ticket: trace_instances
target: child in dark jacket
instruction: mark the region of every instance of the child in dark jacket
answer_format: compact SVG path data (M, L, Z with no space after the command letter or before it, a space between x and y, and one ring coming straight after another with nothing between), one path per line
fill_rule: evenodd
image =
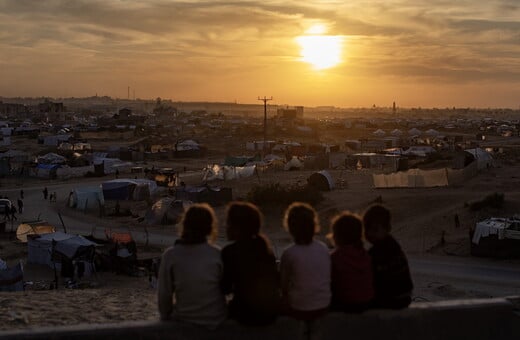
M227 235L229 240L234 242L226 246L222 251L222 257L224 266L223 287L226 294L234 294L229 304L229 316L242 324L251 325L265 325L275 321L280 308L280 298L279 277L275 257L268 241L260 232L262 221L262 214L255 205L245 202L232 202L227 208Z
M398 309L407 307L410 303L413 286L407 259L398 242L394 239L390 233L391 229L391 216L389 210L380 205L374 205L367 210L363 217L363 222L365 230L365 238L373 245L369 252L372 262L374 277L375 299L375 307L380 308L385 308Z
M331 254L331 265L332 309L348 312L362 312L368 308L374 298L373 277L371 259L367 252L363 247L362 234L362 222L359 217L348 212L344 212L333 218L331 228L332 233L331 235L335 248Z

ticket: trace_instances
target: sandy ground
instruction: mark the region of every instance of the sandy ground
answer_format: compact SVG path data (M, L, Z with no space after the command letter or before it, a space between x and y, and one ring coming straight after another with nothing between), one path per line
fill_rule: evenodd
M379 196L393 213L393 232L409 256L419 258L435 255L444 258L455 257L460 260L479 261L469 257L468 229L478 220L493 215L512 215L520 212L520 194L517 190L520 180L517 176L520 167L512 166L494 168L457 187L418 189L391 189L379 190L371 188L370 173L366 171L352 172L334 170L330 172L338 183L343 182L343 186L325 195L325 200L318 206L322 227L322 236L327 232L330 218L339 211L348 210L360 213ZM139 277L120 276L110 273L99 273L85 280L81 289L68 289L60 286L58 290L48 290L54 276L51 269L28 265L26 269L24 280L32 282L25 292L9 293L0 293L0 330L45 326L114 322L122 320L145 320L158 318L155 291L150 285L147 276ZM479 298L520 294L520 286L477 282L454 278L448 279L429 274L414 274L415 291L414 298L415 302L465 298ZM22 182L15 180L7 181L3 180L0 191L9 192L13 199L21 187L27 191L27 205L33 210L18 217L28 219L34 218L42 202L41 189L44 185L55 186L59 191L59 198L64 198L74 183L45 182L34 180ZM243 198L254 184L271 182L290 183L304 182L311 171L262 174L259 178L238 180L224 183L233 188L234 199ZM99 219L95 214L84 215L61 206L45 207L45 211L59 211L70 218L88 222L101 228L116 225L125 225L132 230L143 230L142 224L132 217ZM279 254L291 239L281 227L281 211L265 211L265 232L272 240L275 250ZM496 191L505 193L506 205L499 211L471 212L465 205ZM0 256L11 264L26 259L26 246L4 236L0 241ZM143 216L147 205L140 203L131 207L137 214ZM188 183L199 184L199 176L185 177ZM217 207L217 217L222 221L225 213L224 207ZM173 233L174 227L157 226L151 229L163 233L167 227ZM461 226L457 228L453 223L454 214L459 214ZM518 261L501 261L500 263L518 267ZM223 230L221 226L219 244L223 243ZM441 245L441 236L444 230L445 243ZM88 183L96 180L83 180Z

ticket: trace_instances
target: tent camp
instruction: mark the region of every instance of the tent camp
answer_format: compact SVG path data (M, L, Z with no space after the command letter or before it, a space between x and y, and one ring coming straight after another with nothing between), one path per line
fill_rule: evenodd
M146 179L113 179L115 180L106 181L101 184L104 200L134 200L138 201L147 199L150 195L154 194L157 189L157 184L155 181Z
M308 179L307 181L309 185L314 187L319 190L324 191L329 191L333 189L334 187L334 182L330 174L330 173L325 170L321 170L323 171L316 172L311 175Z
M93 257L95 250L96 243L93 242L79 235L68 234L61 232L48 233L50 234L29 236L27 244L28 246L28 254L27 263L47 265L52 268L56 265L57 268L61 266L54 260L53 251L61 256L71 260L76 259L81 260L91 268Z
M100 207L104 206L104 198L102 189L97 186L95 187L89 187L77 188L73 190L68 203L70 207L83 211L100 209Z

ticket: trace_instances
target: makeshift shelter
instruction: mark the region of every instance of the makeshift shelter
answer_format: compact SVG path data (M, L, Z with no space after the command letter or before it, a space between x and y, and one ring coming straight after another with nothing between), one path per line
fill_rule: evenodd
M46 221L29 221L23 223L19 225L16 231L16 235L17 239L23 243L27 242L28 235L39 235L51 233L55 233L55 228Z
M303 169L304 165L304 162L299 159L298 157L294 156L285 164L284 169L287 170L299 170Z
M23 267L20 261L18 264L10 268L0 269L0 292L24 291L23 278Z
M416 128L411 128L413 129L408 130L408 134L411 136L416 136L421 135L422 131Z
M311 175L307 180L307 181L309 185L314 187L319 190L324 191L329 191L333 189L335 184L330 174L330 173L325 170L321 170L323 171L316 172Z
M381 130L383 129L379 129L375 131L372 134L378 137L382 137L386 135L385 131Z
M399 129L395 129L391 131L391 135L394 136L400 136L404 133Z
M67 159L64 157L55 153L48 153L46 154L37 158L37 163L42 164L62 164L66 163Z
M204 170L203 181L222 180L229 180L242 178L249 177L255 174L256 169L256 165L250 165L241 167L237 166L223 166L216 164L208 165Z
M470 154L476 162L477 164L477 169L480 170L488 168L492 166L493 162L493 158L491 154L480 148L476 148L474 149L468 149L464 150L465 152Z
M56 232L52 233L39 235L33 235L28 237L28 254L27 263L40 264L47 265L52 268L61 268L61 263L64 259L70 261L75 260L83 262L88 266L86 273L93 271L93 259L96 243L93 242L79 235L68 234L61 232Z
M470 235L471 239L471 254L477 256L504 257L520 257L520 218L491 218L486 220L476 223L475 228Z
M147 211L145 215L145 221L147 225L168 224L174 224L178 222L183 214L186 208L193 203L191 201L179 200L174 199L169 197L164 197L154 203L150 210Z
M95 187L89 187L77 188L73 190L68 203L70 208L71 207L82 211L99 209L104 206L105 203L102 189L97 186Z
M181 200L196 202L204 202L214 206L224 204L232 200L232 188L220 187L198 186L196 187L190 187L178 188L176 192L176 199Z
M157 185L155 181L146 179L113 179L115 180L106 181L101 184L103 195L105 200L145 200L157 190Z

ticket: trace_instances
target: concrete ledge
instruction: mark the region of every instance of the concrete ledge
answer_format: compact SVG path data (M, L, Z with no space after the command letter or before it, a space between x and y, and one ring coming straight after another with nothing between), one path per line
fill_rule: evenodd
M405 310L371 310L359 315L336 313L331 313L311 325L311 334L313 339L373 339L382 338L386 340L399 339L451 339L455 340L468 339L474 340L485 339L515 340L520 338L520 318L516 312L514 303L520 301L519 297L509 298L447 301L431 303L418 303ZM45 328L0 332L0 338L17 339L72 339L76 340L93 339L161 339L165 338L182 340L195 339L211 340L224 339L268 340L275 339L291 340L308 338L304 335L307 327L302 323L286 317L281 317L273 325L262 327L244 327L233 321L227 321L219 329L212 331L191 325L177 322L142 321L111 324L88 324L72 326Z

